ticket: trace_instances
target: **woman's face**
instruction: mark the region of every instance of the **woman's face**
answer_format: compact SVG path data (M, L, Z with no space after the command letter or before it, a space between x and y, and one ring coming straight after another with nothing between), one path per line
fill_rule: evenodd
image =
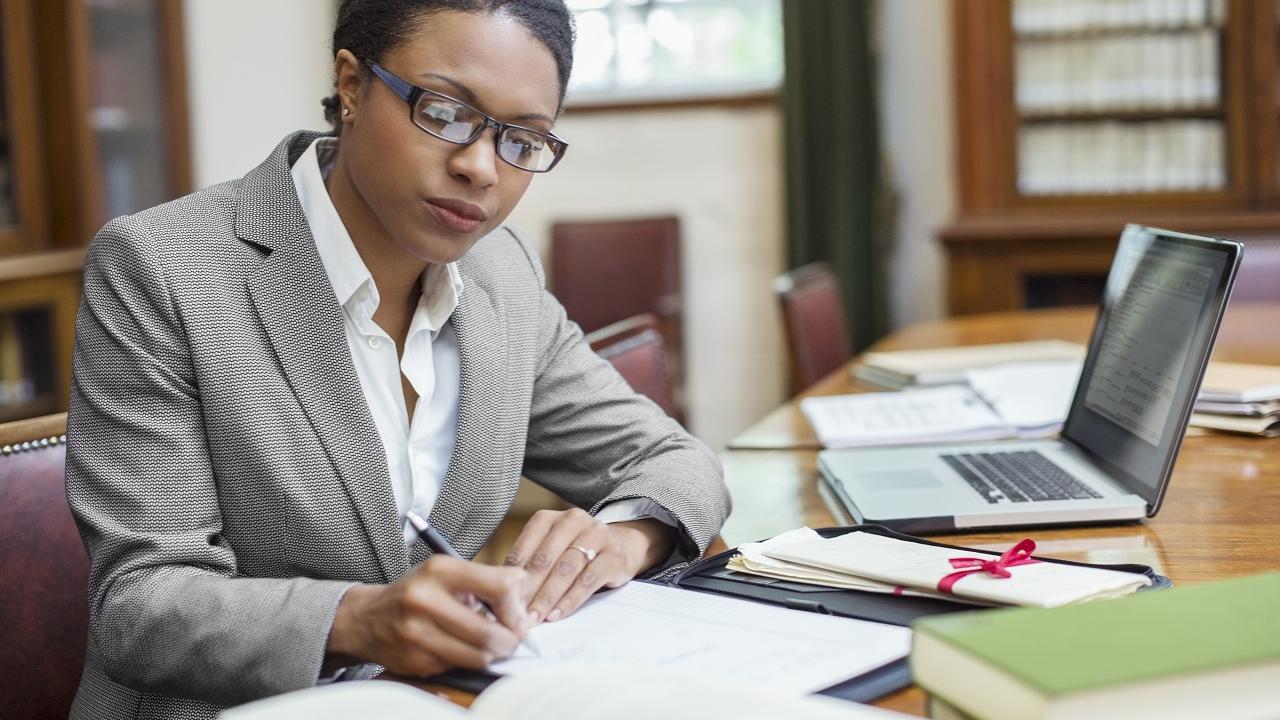
M479 239L503 222L526 190L534 174L505 164L496 154L494 129L489 128L471 145L456 145L429 135L411 122L407 103L372 72L365 72L356 99L358 105L346 116L341 145L353 186L393 243L413 258L434 264L456 261ZM502 122L511 122L543 132L551 131L559 100L558 69L550 50L515 20L502 13L478 14L448 11L431 15L402 43L384 56L379 64L409 83L461 100ZM340 87L344 75L340 58Z

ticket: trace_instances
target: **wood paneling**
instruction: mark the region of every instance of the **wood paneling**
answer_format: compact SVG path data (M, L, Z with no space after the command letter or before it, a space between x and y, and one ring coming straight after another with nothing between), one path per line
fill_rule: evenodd
M1018 111L1015 104L1014 38L1011 19L1011 0L960 0L953 5L958 219L939 233L948 257L948 301L951 314L1026 308L1025 282L1028 276L1053 280L1053 276L1086 272L1105 276L1122 225L1130 221L1190 232L1229 234L1233 230L1280 233L1280 140L1280 83L1276 3L1229 0L1227 22L1221 33L1222 100L1220 107L1194 110L1090 112L1086 118L1124 121L1190 117L1222 117L1226 133L1227 186L1220 191L1044 196L1020 196L1016 189Z

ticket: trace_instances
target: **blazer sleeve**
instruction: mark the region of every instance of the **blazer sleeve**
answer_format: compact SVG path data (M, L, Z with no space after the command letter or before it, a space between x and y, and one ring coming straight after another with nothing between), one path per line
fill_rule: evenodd
M532 398L524 471L530 479L594 514L607 504L630 498L649 498L668 511L677 520L681 537L670 563L698 558L718 533L730 511L730 501L719 462L714 453L647 398L633 391L612 365L591 351L576 323L569 321L561 304L542 288L538 334L540 345ZM541 272L536 260L531 258L541 284Z
M220 537L222 515L202 420L201 398L179 312L176 308L161 258L149 233L127 216L106 225L89 247L84 270L84 293L77 317L68 430L66 485L68 500L89 556L90 649L114 681L139 690L230 705L313 685L317 679L337 603L351 583L301 578L259 579L238 576L235 551Z

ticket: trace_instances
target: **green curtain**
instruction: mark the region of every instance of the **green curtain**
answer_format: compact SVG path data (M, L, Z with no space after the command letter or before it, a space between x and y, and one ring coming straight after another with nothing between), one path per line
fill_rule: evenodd
M819 260L830 262L840 279L855 352L864 348L887 332L887 266L892 200L882 183L872 22L875 10L873 0L783 0L785 67L783 102L785 136L788 263L791 268Z

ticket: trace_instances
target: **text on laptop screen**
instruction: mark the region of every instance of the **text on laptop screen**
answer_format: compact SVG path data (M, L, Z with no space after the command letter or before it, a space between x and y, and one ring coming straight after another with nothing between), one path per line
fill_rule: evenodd
M1108 278L1104 305L1089 362L1084 369L1064 435L1114 466L1145 490L1154 491L1166 459L1175 446L1181 421L1199 372L1199 360L1214 328L1216 301L1223 289L1223 278L1230 256L1227 252L1130 227L1123 235Z

